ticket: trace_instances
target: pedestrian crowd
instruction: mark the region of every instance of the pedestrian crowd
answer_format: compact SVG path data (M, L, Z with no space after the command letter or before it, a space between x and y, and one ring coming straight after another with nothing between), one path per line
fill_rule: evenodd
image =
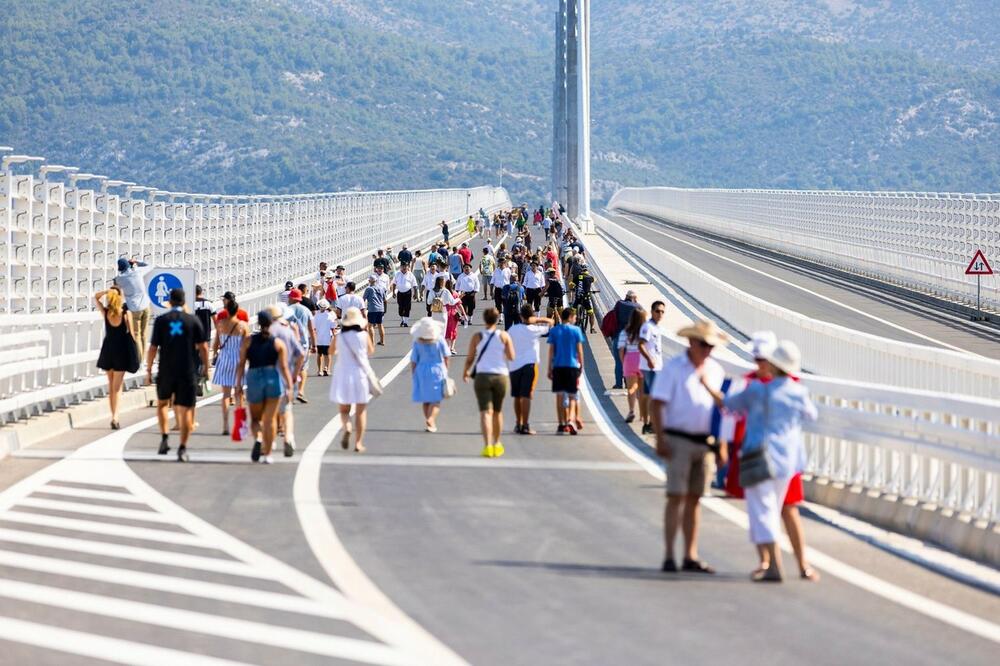
M168 410L173 407L180 436L176 459L186 462L196 399L213 366L212 383L221 389L223 435L253 437L251 460L270 464L279 437L285 457L295 455L293 404L310 402L305 389L310 375L331 377L329 395L341 418L341 447L364 453L368 403L383 390L368 358L386 341L385 313L395 300L400 327L410 329L411 400L421 406L425 432L436 433L442 403L460 390L448 374L461 331L470 328L461 378L472 386L480 416L481 456L503 457L503 405L509 393L515 410L514 434L531 436L532 399L543 364L555 398L556 435L576 435L584 426L578 403L587 332L596 332L595 289L585 249L554 205L529 212L525 205L490 215L483 211L467 218L462 233L484 240L477 257L468 241L452 242L448 222L441 221L441 240L419 249L383 247L373 253L370 274L358 285L340 264L332 270L323 262L312 280L288 283L253 321L229 291L217 310L199 290L190 308L182 289L169 291L169 311L156 317L147 343L150 303L142 282L141 262L120 260L116 284L94 296L105 322L106 336L97 365L108 373L111 428L118 429L118 400L125 373L138 371L145 350L146 379L151 382L155 361L161 455L169 453ZM764 582L782 580L778 534L784 521L803 579L819 579L806 560L802 525L796 505L802 501L802 423L816 418L816 409L799 379L801 359L796 345L763 331L751 340L757 369L738 380L729 379L711 353L728 342L727 335L709 321L699 321L676 332L689 343L685 351L664 361L664 301L653 301L646 310L631 290L605 316L599 326L614 350L615 388L627 393L626 425L637 421L642 435L651 435L667 469L663 572L715 573L699 555L700 503L718 466L726 493L746 500L758 562L752 580ZM679 530L685 543L679 565L674 552ZM422 304L425 316L413 315L414 304ZM543 337L549 352L544 362L540 347ZM541 231L542 242L536 246L532 230Z

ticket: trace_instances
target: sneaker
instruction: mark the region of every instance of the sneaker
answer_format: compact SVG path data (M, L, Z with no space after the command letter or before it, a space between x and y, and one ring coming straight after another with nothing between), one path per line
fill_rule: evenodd
M560 424L557 429L556 434L569 434L568 426L565 424Z
M170 448L168 444L168 438L166 435L162 435L161 440L158 451L158 455L165 455L169 452Z
M296 449L294 443L286 440L284 443L284 450L283 448L284 457L292 457Z
M261 459L261 463L266 464L273 464L273 458L271 454L264 456Z
M521 426L521 433L519 434L526 435L534 435L538 433L531 428L529 424L526 423Z
M257 462L260 460L262 443L261 441L255 441L252 450L251 455L251 459L253 462Z
M493 447L493 455L492 457L496 458L500 457L504 455L505 451L503 444L498 441Z
M185 445L180 445L177 451L177 462L188 462L189 459Z
M566 427L566 432L573 436L577 435L577 429L571 424L566 424L565 429Z
M487 445L482 449L481 456L483 457L490 458L494 457L494 447L491 445Z
M641 432L645 435L646 434L654 434L654 432L653 428L651 424L643 424Z

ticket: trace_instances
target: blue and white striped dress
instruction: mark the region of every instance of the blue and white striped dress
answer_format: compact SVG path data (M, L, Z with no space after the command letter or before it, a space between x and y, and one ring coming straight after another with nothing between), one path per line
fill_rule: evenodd
M237 335L220 334L220 348L213 377L213 384L218 386L231 388L235 387L237 368L239 362L243 336Z

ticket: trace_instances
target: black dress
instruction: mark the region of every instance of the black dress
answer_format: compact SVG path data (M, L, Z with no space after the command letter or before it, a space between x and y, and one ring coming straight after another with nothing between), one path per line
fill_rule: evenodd
M129 371L136 352L135 341L129 331L124 318L127 314L123 313L121 323L117 326L112 326L105 314L105 335L97 363L97 367L102 370Z

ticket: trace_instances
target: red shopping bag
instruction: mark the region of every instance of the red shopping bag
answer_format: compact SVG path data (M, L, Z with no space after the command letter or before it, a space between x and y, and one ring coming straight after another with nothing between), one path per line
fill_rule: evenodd
M248 431L247 415L245 407L241 407L234 410L234 419L231 437L232 441L237 442L242 442Z

